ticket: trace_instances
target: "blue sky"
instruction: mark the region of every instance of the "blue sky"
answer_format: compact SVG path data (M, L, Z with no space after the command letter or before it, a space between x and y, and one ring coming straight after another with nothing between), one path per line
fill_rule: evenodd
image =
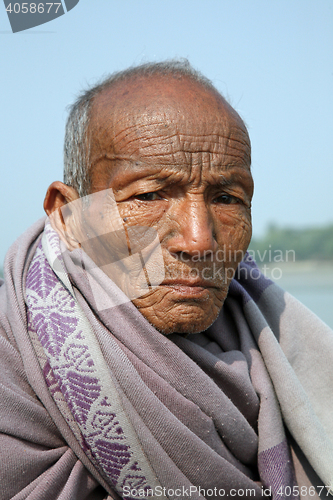
M269 223L299 227L321 225L333 222L333 0L167 0L81 0L76 7L58 19L24 32L13 34L2 2L0 6L1 128L0 267L8 246L43 213L42 204L47 187L53 180L62 180L62 146L67 107L79 91L94 83L104 75L143 62L183 56L208 77L238 111L248 126L252 142L255 195L253 206L254 235L261 235Z

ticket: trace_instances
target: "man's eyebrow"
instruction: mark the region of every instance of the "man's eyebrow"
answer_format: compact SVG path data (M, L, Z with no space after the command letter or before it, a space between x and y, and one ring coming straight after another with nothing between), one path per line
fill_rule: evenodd
M241 174L238 172L230 172L230 170L223 174L213 175L211 181L208 181L209 184L216 187L229 187L237 185L241 185L245 183L251 179L251 175L250 171L246 171Z
M133 164L133 165L137 165L139 163L131 157L127 157L122 155L111 155L107 153L101 153L101 154L94 158L90 163L90 167L95 166L98 162L102 160L115 161L126 161Z
M216 180L215 185L225 186L229 186L233 184L234 184L235 180L234 177L236 176L232 175L228 178L227 178L223 175L219 175L219 176Z

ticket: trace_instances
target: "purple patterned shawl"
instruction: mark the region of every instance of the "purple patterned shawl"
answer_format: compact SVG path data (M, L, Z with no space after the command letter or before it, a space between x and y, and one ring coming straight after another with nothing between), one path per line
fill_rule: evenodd
M299 486L304 486L301 498L315 498L309 485L333 487L333 401L330 381L333 377L333 335L331 330L293 298L263 276L251 260L241 263L237 278L233 280L223 309L218 319L206 332L185 337L174 334L166 337L155 330L130 302L102 311L97 310L87 277L76 262L86 258L79 250L61 255L58 236L48 224L40 239L40 222L18 241L8 254L6 266L7 285L0 287L3 365L0 372L5 399L1 416L4 449L12 451L8 466L2 467L0 483L6 489L4 498L57 499L142 498L143 494L151 498L221 498L222 492L237 499L246 496L262 497L264 488L274 499L298 497ZM119 291L108 278L103 285L106 293L116 295ZM8 479L15 469L16 481Z

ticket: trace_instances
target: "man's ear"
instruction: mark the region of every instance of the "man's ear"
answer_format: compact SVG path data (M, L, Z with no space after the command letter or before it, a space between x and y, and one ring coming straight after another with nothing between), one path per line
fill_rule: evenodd
M79 199L79 195L75 189L59 181L55 181L48 188L44 201L44 209L49 218L52 227L58 234L60 238L66 245L69 250L80 247L80 244L66 225L62 212L62 208L69 203Z
M66 204L71 202L79 198L77 191L73 188L59 181L54 181L49 187L46 194L44 201L44 209L48 217L55 210L59 209Z

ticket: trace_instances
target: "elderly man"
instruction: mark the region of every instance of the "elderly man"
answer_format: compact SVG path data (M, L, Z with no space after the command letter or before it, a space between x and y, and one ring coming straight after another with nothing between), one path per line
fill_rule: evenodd
M69 499L138 498L193 499L230 497L311 498L328 495L333 485L332 365L333 339L331 329L261 274L246 252L251 236L251 203L253 184L250 167L250 143L245 124L210 82L184 62L169 62L139 66L116 74L82 95L72 107L65 136L65 181L52 183L43 202L48 219L38 223L17 241L7 255L4 285L0 287L1 309L1 499Z

